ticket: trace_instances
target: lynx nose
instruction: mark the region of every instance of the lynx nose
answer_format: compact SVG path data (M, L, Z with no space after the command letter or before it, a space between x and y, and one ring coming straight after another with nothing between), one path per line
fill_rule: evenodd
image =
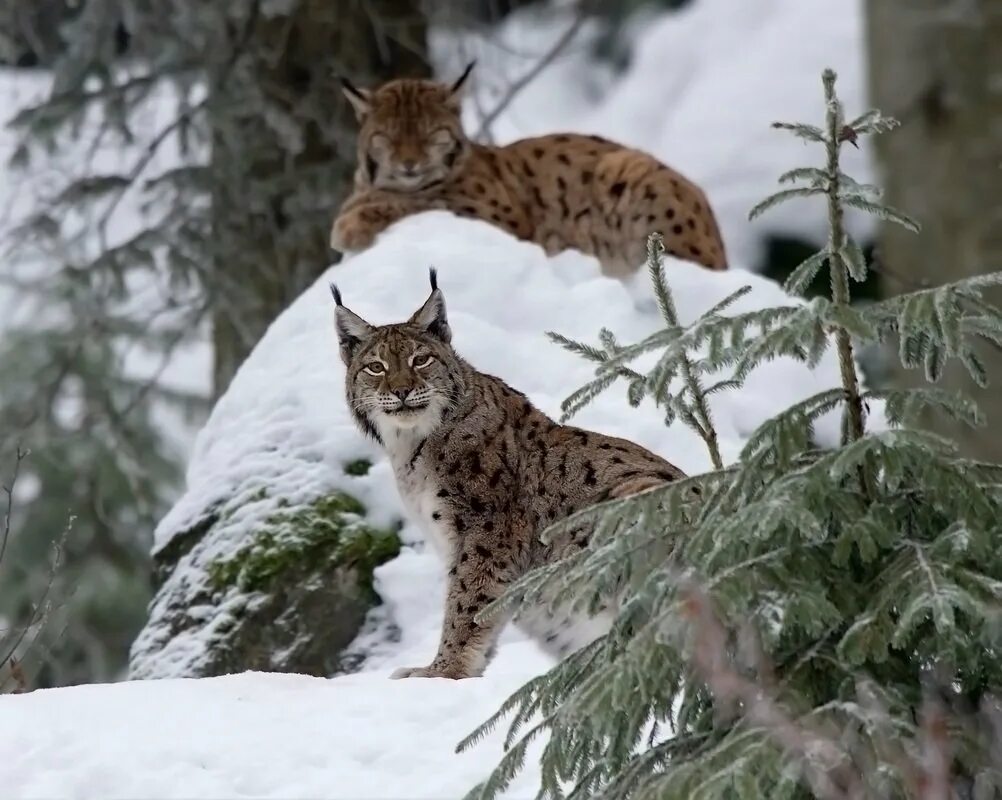
M392 392L402 403L406 401L407 398L410 393L410 388L400 388L392 390Z
M406 173L411 174L415 172L416 166L416 161L412 159L405 159L401 162L403 168Z

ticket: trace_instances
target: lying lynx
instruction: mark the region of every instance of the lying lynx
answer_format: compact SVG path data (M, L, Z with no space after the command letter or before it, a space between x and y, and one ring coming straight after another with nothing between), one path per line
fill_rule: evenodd
M462 130L458 94L473 65L451 86L424 80L396 79L374 90L362 90L343 80L344 90L360 121L354 191L342 206L333 226L330 245L341 252L366 249L381 231L404 216L431 209L447 209L459 215L484 219L520 238L540 244L551 255L570 247L597 256L606 274L620 278L634 272L644 263L646 240L651 232L662 232L668 253L718 271L726 268L725 252L715 217L703 192L689 180L649 155L596 136L561 134L524 139L503 147L484 146L469 141Z
M532 406L526 397L497 378L478 372L452 349L444 299L431 271L431 296L407 322L375 327L343 306L338 290L332 285L341 355L347 367L346 390L348 405L362 430L379 441L388 453L404 503L449 568L445 616L438 654L428 667L400 669L392 677L444 677L458 679L482 674L505 620L475 621L475 615L527 571L585 546L591 531L581 528L544 545L538 536L546 526L602 499L626 496L685 476L680 470L644 448L625 440L557 424ZM553 654L563 657L606 632L612 619L608 610L595 617L574 618L537 609L522 611L515 622Z

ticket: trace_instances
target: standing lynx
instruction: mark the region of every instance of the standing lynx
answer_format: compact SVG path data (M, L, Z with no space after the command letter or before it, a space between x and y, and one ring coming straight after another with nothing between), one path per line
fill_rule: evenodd
M685 476L680 470L635 443L555 423L498 378L477 371L452 349L444 299L431 272L432 291L426 302L407 322L375 327L346 308L333 284L340 351L347 368L346 389L348 405L362 430L379 441L389 456L404 503L448 568L446 610L438 653L428 667L400 669L392 677L445 677L457 679L480 675L490 658L505 619L475 620L477 613L502 594L510 584L531 569L581 549L591 536L587 528L571 530L545 545L538 535L550 524L598 501L629 495ZM537 607L521 611L515 622L550 652L562 657L607 631L612 616L607 610L592 619Z
M662 233L668 253L718 271L726 268L725 252L715 217L704 193L695 184L649 155L596 136L558 134L520 140L500 148L473 143L462 132L458 91L470 73L472 64L452 86L416 79L396 79L374 90L359 89L344 80L344 91L359 118L358 160L353 193L346 199L332 227L331 247L342 252L366 249L381 231L404 216L431 209L447 209L459 215L484 219L520 238L538 243L551 255L570 247L597 256L605 273L619 278L633 273L644 263L646 240L650 232Z

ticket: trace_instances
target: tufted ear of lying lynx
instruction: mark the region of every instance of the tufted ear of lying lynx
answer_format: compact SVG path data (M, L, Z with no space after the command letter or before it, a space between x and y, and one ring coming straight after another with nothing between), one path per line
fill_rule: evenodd
M346 366L346 400L360 428L382 444L392 465L400 494L411 519L421 527L426 541L441 556L447 575L444 621L438 651L427 666L399 669L392 677L441 677L457 679L480 675L488 663L507 618L478 619L476 615L528 571L586 547L592 531L579 525L543 544L539 535L551 524L597 502L651 490L684 476L678 468L633 442L558 424L536 409L524 395L497 378L478 371L453 350L444 297L432 271L430 296L406 322L374 326L346 308L334 288L336 329ZM549 603L525 608L514 621L551 653L562 657L608 631L618 598L611 595L594 616Z
M389 83L375 91L357 88L346 79L342 79L343 92L353 107L360 124L357 149L359 167L356 173L356 185L385 189L408 191L419 190L443 181L457 173L468 146L460 120L460 92L473 68L473 62L451 86L425 80L400 80Z
M646 239L650 233L662 233L667 253L712 269L727 269L723 240L707 197L697 185L648 154L596 136L557 134L521 140L500 148L469 142L461 125L460 93L473 68L472 63L452 84L410 79L397 79L374 89L361 89L343 80L345 95L354 108L360 124L354 190L340 210L332 229L331 246L345 253L367 248L381 231L404 216L438 208L490 222L517 237L540 244L551 255L570 247L597 256L606 274L625 278L645 262Z

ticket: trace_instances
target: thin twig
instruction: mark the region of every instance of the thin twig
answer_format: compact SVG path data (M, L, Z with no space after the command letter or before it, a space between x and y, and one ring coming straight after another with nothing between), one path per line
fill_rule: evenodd
M835 305L849 305L848 271L842 252L846 235L844 229L839 159L842 140L840 133L843 124L840 104L834 90L835 75L830 69L824 73L825 100L827 108L826 115L827 185L829 228L829 240L828 244L832 300ZM855 367L853 349L849 332L843 326L837 326L835 332L842 383L846 393L847 437L842 443L847 444L862 438L865 431L865 412L860 394L859 382Z
M692 396L691 424L695 427L708 448L712 463L716 470L723 470L723 461L720 453L717 433L711 418L705 392L701 382L695 372L692 361L685 349L680 352L680 361L682 376ZM663 239L659 233L649 235L647 244L649 269L655 274L655 280L663 286L665 290L659 299L663 306L662 312L670 326L680 326L678 315L670 292L665 281L662 264L662 257L665 251Z
M507 108L517 95L522 91L547 67L551 64L569 43L573 40L586 21L584 14L579 14L568 28L530 70L509 85L506 92L492 110L482 120L479 128L474 138L478 140L487 135L489 128Z
M52 607L50 596L56 579L56 575L61 565L65 543L73 527L76 518L71 514L59 538L53 546L53 556L47 576L45 588L40 599L34 605L29 619L23 626L14 640L7 648L5 654L0 657L0 666L7 664L15 657L22 643L33 628L41 628L47 620ZM0 692L6 684L5 679L0 684ZM32 640L32 645L38 637L37 631Z
M25 693L28 691L28 684L21 662L12 655L9 662L10 673L15 685L14 694Z
M694 666L721 706L739 706L747 720L763 727L786 751L797 756L816 795L827 800L860 800L865 796L862 781L853 769L845 768L851 762L849 755L834 739L791 718L764 686L742 675L733 667L728 651L728 633L714 611L709 596L698 586L692 584L684 590L684 613L693 623L696 635L693 657Z
M21 463L30 451L24 450L19 445L16 447L15 462L12 475L10 482L2 487L3 491L6 496L6 505L4 514L2 534L0 534L0 564L2 564L10 534L13 503L13 494L18 477Z

